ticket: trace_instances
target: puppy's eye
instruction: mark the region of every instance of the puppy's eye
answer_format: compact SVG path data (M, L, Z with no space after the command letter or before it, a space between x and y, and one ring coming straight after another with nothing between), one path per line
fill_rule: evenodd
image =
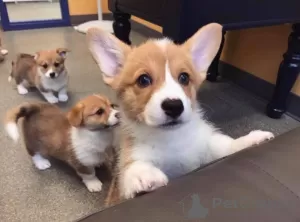
M143 74L139 76L136 82L137 82L137 85L142 88L145 88L151 85L152 83L152 79L149 74Z
M111 104L111 108L114 109L118 108L118 105L114 104Z
M102 115L104 113L104 109L100 108L101 109L97 110L96 115Z
M61 63L55 62L54 65L56 67L58 67L60 64Z
M180 73L180 75L178 76L178 80L181 85L187 86L189 84L190 80L189 74L185 72L184 72Z
M49 68L48 67L48 63L47 65L46 63L41 66L45 69Z

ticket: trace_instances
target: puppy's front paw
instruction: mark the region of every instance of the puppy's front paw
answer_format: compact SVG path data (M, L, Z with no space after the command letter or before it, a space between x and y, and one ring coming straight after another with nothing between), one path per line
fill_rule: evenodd
M96 178L88 180L83 180L83 181L87 188L90 192L100 192L102 189L102 182Z
M248 135L250 140L252 141L253 145L257 145L265 141L270 140L274 138L274 134L270 132L266 131L258 130L253 130L255 131L251 131Z
M4 49L0 49L2 50L0 51L2 55L7 55L8 54L8 50Z
M68 101L68 95L66 94L59 94L58 100L62 102L64 102Z
M168 178L167 177L162 171L155 167L149 164L145 163L135 163L130 167L128 169L126 173L125 171L123 189L123 194L126 199L132 198L137 194L143 192L150 192L160 187L165 186L166 186L168 182Z
M22 85L18 85L17 88L18 92L20 95L24 95L28 93L28 90Z
M41 170L45 170L51 167L51 164L49 160L44 158L40 155L39 154L35 154L32 158L33 162L37 169Z
M54 97L47 97L46 99L49 103L54 104L58 103L59 102L58 98L57 98L53 96Z

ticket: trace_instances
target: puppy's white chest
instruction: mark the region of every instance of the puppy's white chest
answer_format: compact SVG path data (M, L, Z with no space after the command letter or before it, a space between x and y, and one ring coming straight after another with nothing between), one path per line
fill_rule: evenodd
M178 130L178 132L170 133L163 135L164 134L150 136L146 139L141 140L134 144L134 147L132 155L133 159L137 160L141 160L152 163L161 170L170 178L178 177L192 171L208 161L210 157L208 150L206 135L210 133L210 129L204 129L191 128L189 129Z
M44 88L48 90L57 91L57 92L59 91L67 85L68 79L67 75L65 74L61 74L61 75L54 79L48 78L43 76L41 79L41 82Z
M77 158L83 165L88 166L97 166L103 163L104 161L104 153L105 149L109 146L112 141L112 136L110 132L104 131L91 131L84 129L72 128L71 133L71 138L73 147Z

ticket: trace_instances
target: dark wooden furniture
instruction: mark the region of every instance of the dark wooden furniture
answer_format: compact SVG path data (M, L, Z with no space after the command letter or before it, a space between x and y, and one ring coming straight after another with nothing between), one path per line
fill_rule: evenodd
M286 101L291 89L297 78L300 68L300 0L290 0L286 1L278 0L251 0L247 1L235 0L226 0L228 1L216 0L202 1L196 0L109 0L109 9L113 12L114 18L114 22L113 26L116 36L123 41L130 44L129 34L131 29L130 20L131 15L134 15L153 23L163 27L163 35L171 38L177 43L181 43L191 36L201 27L209 23L214 22L222 24L224 28L224 36L227 30L232 30L258 27L289 23L293 23L293 30L288 40L288 48L279 67L277 81L273 96L267 107L267 116L274 118L280 118L282 114L286 111ZM216 57L212 63L208 73L207 79L211 81L216 81L218 76L218 63L223 45L223 43ZM222 42L224 43L224 37Z

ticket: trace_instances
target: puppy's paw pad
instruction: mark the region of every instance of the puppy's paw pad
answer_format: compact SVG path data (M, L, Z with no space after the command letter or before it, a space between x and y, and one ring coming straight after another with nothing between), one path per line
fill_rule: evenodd
M64 94L59 95L59 99L58 97L59 101L64 102L68 101L68 95Z
M274 134L270 132L266 131L258 130L254 130L249 133L249 135L254 144L259 144L265 141L270 140L274 138Z
M46 99L49 103L54 104L59 102L58 98L54 97L48 97L50 98L46 98Z
M87 188L90 192L100 192L102 189L102 183L101 181L97 179L92 179L94 180L85 180L84 182Z
M154 167L150 167L147 169L143 169L141 168L139 173L137 168L136 171L131 173L135 173L128 177L127 178L125 188L125 196L127 199L132 198L137 194L143 192L150 192L160 187L165 186L166 186L168 182L168 178L167 177L163 172L158 169Z
M50 164L49 160L45 159L40 159L34 162L34 163L37 169L38 168L40 170L45 170L51 167L51 162Z

